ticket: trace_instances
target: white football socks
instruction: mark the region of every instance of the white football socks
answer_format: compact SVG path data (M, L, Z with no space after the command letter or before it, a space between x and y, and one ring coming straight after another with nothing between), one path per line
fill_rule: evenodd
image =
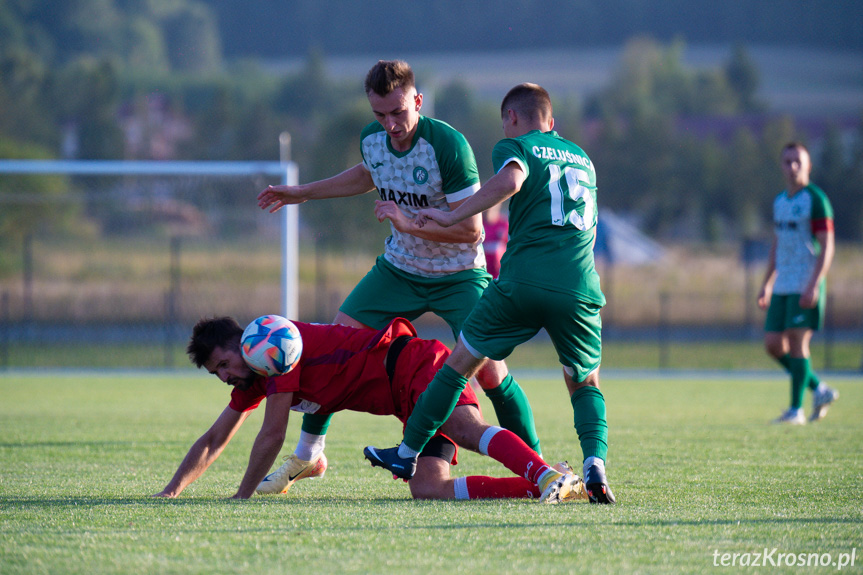
M317 457L320 453L324 451L325 443L325 435L321 435L311 434L301 430L299 439L296 447L294 453L298 458L304 461L310 461Z
M416 459L420 452L409 447L403 442L399 444L398 452L398 456L404 459Z

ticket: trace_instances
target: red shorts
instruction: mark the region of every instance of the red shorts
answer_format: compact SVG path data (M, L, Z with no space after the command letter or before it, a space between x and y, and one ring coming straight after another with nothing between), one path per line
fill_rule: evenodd
M450 350L439 341L414 338L409 341L400 354L396 364L393 380L393 396L398 400L396 404L397 413L395 414L404 425L412 412L419 397L427 387L450 354ZM476 394L468 383L457 400L456 406L465 405L474 405L479 411L480 407ZM455 442L438 431L435 435L443 437L455 446ZM457 447L456 453L453 457L451 463L456 465Z

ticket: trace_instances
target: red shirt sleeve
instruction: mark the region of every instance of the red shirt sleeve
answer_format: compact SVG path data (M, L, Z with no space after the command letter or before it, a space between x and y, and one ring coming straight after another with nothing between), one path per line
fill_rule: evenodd
M812 233L815 234L819 232L829 232L834 230L833 220L828 218L822 218L818 219L813 219L811 222Z

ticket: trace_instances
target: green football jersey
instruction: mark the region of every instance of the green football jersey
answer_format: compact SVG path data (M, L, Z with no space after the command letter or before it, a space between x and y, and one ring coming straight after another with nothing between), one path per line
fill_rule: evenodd
M816 237L818 231L832 229L833 209L825 193L817 186L811 184L790 196L786 189L776 197L773 204L774 226L776 241L775 265L777 274L772 293L779 295L800 294L811 277L821 249Z
M501 140L493 150L493 164L496 173L509 162L516 162L525 172L526 178L520 190L511 198L509 207L510 237L501 264L500 279L532 285L555 291L574 294L581 300L599 305L605 305L605 298L600 288L600 280L595 268L593 249L597 221L596 176L593 164L581 148L552 131L544 133L534 130L520 137Z
M421 116L411 148L406 152L393 151L389 138L378 121L368 125L361 134L361 150L364 164L369 171L382 201L393 200L408 217L413 218L423 208L435 208L448 210L448 203L467 199L479 189L480 181L473 151L463 135L444 122ZM400 270L424 277L441 277L465 270L485 267L485 259L481 244L435 242L400 232L391 226L392 235L387 239L384 256L386 260Z

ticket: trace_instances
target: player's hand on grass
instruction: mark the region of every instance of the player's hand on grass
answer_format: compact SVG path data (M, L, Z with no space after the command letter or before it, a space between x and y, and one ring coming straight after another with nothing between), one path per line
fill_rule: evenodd
M153 494L149 497L156 498L174 498L177 496L176 495L166 491L165 491L160 492L155 494Z
M286 205L299 204L305 202L306 198L302 195L298 186L276 185L271 185L257 195L258 205L261 209L269 209L269 213L274 213L282 207Z

